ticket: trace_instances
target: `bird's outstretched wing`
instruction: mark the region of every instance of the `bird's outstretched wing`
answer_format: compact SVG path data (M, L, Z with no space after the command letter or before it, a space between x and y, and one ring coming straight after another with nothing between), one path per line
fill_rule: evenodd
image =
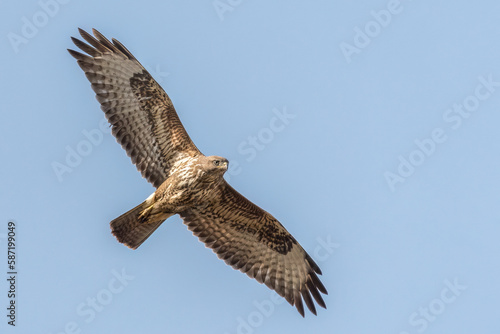
M196 236L216 253L218 257L234 268L265 284L287 300L291 305L295 305L300 314L304 316L303 300L312 313L317 314L311 295L319 306L327 308L319 292L328 293L316 274L321 274L321 270L295 239L274 217L251 202L223 181L217 190L212 202L179 213L185 223L192 232Z
M74 44L88 55L72 50L68 50L85 73L108 120L112 127L112 132L144 177L157 188L168 177L171 166L179 159L186 156L194 156L201 154L188 135L179 118L169 97L161 87L129 51L118 41L113 38L111 42L93 28L93 36L83 30L79 29L81 35L87 44L78 39L72 37Z

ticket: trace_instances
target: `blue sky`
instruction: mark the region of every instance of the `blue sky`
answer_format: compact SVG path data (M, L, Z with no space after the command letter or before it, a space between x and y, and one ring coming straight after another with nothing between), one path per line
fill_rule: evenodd
M500 3L460 1L299 1L106 1L30 0L2 3L0 14L0 83L2 91L0 131L1 173L0 214L1 326L1 333L274 333L281 332L414 334L419 333L498 333L500 228L499 198L500 180ZM203 153L227 156L233 169L225 176L236 189L279 219L320 265L329 294L325 299L328 309L302 319L295 309L275 298L270 290L224 264L189 232L177 216L170 219L136 252L118 243L110 233L108 222L143 201L154 191L101 123L104 117L85 77L66 49L73 47L69 36L78 36L77 27L89 30L93 27L125 44L168 92L190 136ZM17 225L17 329L7 325L6 237L8 220Z

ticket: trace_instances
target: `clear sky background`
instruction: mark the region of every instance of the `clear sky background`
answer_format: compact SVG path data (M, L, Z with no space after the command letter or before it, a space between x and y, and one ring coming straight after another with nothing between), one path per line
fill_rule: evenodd
M0 269L0 333L342 333L346 334L499 333L500 176L500 1L313 1L102 1L3 1L0 7L0 87L2 93L0 127ZM66 49L73 47L69 36L77 36L79 27L89 30L94 27L125 44L167 91L191 137L203 153L227 156L233 169L225 176L236 189L279 219L320 265L329 295L324 298L329 308L302 319L295 309L271 296L270 290L224 264L189 232L177 216L170 219L135 252L118 243L110 233L108 222L143 201L154 191L101 123L103 115L86 78ZM17 225L17 327L7 326L6 235L10 219Z

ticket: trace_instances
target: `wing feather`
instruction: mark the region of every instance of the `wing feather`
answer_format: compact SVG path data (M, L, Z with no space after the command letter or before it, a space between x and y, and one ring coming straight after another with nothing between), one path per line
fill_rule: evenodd
M318 266L293 237L274 217L245 198L224 181L216 189L212 200L197 207L185 210L179 214L192 232L196 236L216 253L218 257L234 268L245 273L250 277L267 286L286 299L288 303L295 306L300 314L304 316L304 303L312 313L316 314L315 300L320 307L327 308L320 293L327 294L326 290L317 275L322 273Z
M68 50L85 73L107 119L111 126L113 134L141 173L148 181L158 188L169 175L169 171L172 165L181 158L188 156L195 156L201 154L189 137L178 116L170 99L161 87L123 44L114 39L110 41L99 32L93 28L93 36L79 28L80 34L87 44L76 38L72 38L75 45L86 54L72 50Z

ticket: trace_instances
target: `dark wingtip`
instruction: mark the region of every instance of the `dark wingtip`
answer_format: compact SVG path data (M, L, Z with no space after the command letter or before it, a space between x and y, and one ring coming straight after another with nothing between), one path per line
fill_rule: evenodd
M309 292L307 285L305 285L301 291L301 293L303 300L310 311L315 315L317 315L316 309L313 301Z
M296 290L294 294L294 300L295 306L300 315L301 315L304 319L305 315L304 309L301 296L299 291Z
M326 309L326 305L324 301L311 279L308 279L306 283L306 285L308 289L312 296L319 306L320 306Z
M297 304L296 307L300 315L304 318L305 318L305 313L303 307L302 303L301 305L300 303L300 308Z
M81 53L77 51L71 49L67 49L67 50L70 54L72 56L76 59L78 60L82 60L90 57Z
M316 274L322 275L322 271L321 270L314 260L310 257L310 255L306 253L306 260L311 268L315 271L314 272L318 273Z

